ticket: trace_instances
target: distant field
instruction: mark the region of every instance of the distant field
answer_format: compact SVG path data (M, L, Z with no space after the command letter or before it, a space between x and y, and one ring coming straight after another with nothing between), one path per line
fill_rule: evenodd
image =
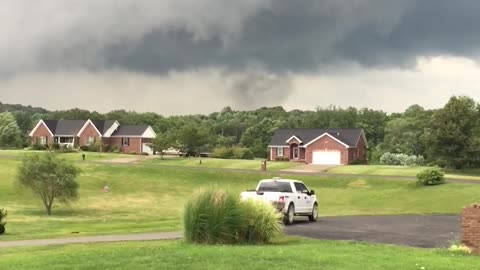
M240 169L257 170L261 170L261 160L245 160L227 159L205 158L193 158L171 157L167 157L163 159L157 158L148 160L145 162L158 164L162 165L185 166L204 167L219 168ZM298 166L298 163L288 162L271 162L267 161L267 170L271 171L287 169L292 168Z
M387 175L410 176L416 176L417 173L429 167L417 167L399 166L377 165L350 165L348 166L340 166L332 168L328 170L329 173L346 174L376 175ZM480 169L478 170L467 169L458 171L447 170L445 175L447 178L462 179L480 180Z
M136 156L132 155L113 153L107 153L85 152L80 152L76 153L58 153L59 156L68 160L75 161L82 161L82 154L86 154L86 160L91 161L104 160L115 159L128 158L132 158ZM6 158L11 157L20 158L26 155L33 154L43 153L47 153L47 151L43 151L21 150L0 150L0 158Z
M286 238L272 245L262 246L212 246L190 245L177 241L143 242L62 246L34 248L20 248L1 250L0 263L2 270L70 269L85 270L96 269L111 270L134 269L138 270L151 269L222 269L310 269L341 270L359 269L378 270L392 270L403 269L407 270L438 269L444 270L477 269L480 264L480 257L455 253L446 250L413 248L339 241L328 241L306 240L295 238Z
M83 172L79 178L80 190L80 199L69 206L55 205L52 217L47 217L39 199L28 190L18 188L14 183L16 168L21 161L8 159L0 159L0 208L6 208L9 212L6 236L1 236L1 240L26 239L90 235L182 230L181 217L184 204L194 191L202 187L216 187L223 188L238 194L244 190L254 188L260 179L270 177L274 174L228 172L214 169L198 170L183 170L179 167L157 166L137 164L122 165L92 164L80 164ZM320 206L319 210L320 216L428 213L459 213L464 205L479 201L480 185L460 184L449 183L444 185L426 188L416 188L414 182L402 181L389 181L359 178L292 176L292 178L305 181L307 185L316 191ZM110 187L111 192L106 194L101 192L104 183Z

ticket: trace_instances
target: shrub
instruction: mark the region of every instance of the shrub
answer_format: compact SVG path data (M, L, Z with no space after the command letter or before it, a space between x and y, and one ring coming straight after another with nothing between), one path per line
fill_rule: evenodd
M449 251L457 253L464 253L468 254L472 253L472 249L469 247L462 244L454 245L456 244L452 245L448 248Z
M278 161L289 161L289 158L287 157L276 157L275 160Z
M216 158L229 159L251 159L255 158L253 153L250 149L242 147L219 147L213 150L212 157Z
M184 215L184 220L185 238L187 242L211 244L230 244L239 242L240 238L239 233L246 222L244 217L242 217L242 212L239 206L239 201L237 196L220 190L203 190L194 195L186 204Z
M44 145L41 144L37 142L33 144L32 143L31 149L34 150L45 150L48 148L46 147L48 146Z
M234 153L232 148L228 147L221 147L214 149L214 151L212 153L212 157L225 159L229 159L233 158Z
M0 235L4 233L5 232L5 228L6 222L4 220L7 215L7 211L3 209L0 209Z
M245 148L242 156L241 159L246 159L251 160L255 158L253 151L252 152L249 148Z
M194 195L186 204L184 214L184 232L186 241L195 243L214 244L255 243L267 243L282 233L282 227L281 223L282 215L272 206L262 201L248 201L240 202L239 196L222 190L202 190Z
M109 151L113 153L120 153L120 148L117 146L110 146Z
M81 145L80 148L82 151L89 151L89 146L87 145Z
M422 156L411 155L411 156L404 154L398 154L387 152L381 156L380 161L381 164L391 165L412 166L419 166L424 165L425 161L424 157Z
M53 143L51 147L52 147L52 150L59 150L60 148L60 144L58 143Z
M250 225L243 229L247 229L239 235L246 235L247 240L257 243L267 243L282 234L282 214L275 209L271 204L258 200L248 200L241 203L244 213L248 221L248 225Z
M444 173L440 170L436 168L429 168L422 171L417 174L417 185L429 186L433 185L437 185L445 183Z

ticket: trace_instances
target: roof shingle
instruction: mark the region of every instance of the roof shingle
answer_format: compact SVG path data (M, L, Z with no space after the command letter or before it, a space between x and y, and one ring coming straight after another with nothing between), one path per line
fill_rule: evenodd
M112 138L114 136L127 136L125 137L132 136L142 136L148 128L150 126L146 125L122 125L118 127L118 129L112 134Z
M44 122L50 130L55 136L63 135L70 136L76 136L81 129L85 124L87 120L45 120Z
M295 136L301 140L302 140L303 144L304 145L325 133L327 133L337 139L349 146L355 147L358 140L361 135L362 129L308 129L299 128L295 129L278 129L273 136L269 145L274 146L288 145L286 141L293 136Z

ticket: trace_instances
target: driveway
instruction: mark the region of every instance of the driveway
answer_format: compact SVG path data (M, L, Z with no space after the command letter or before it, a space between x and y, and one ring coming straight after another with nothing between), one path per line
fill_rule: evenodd
M283 170L281 171L296 172L315 173L324 173L328 171L328 170L337 166L338 165L325 165L307 164L300 164L302 165L295 166L295 167Z
M360 216L338 217L324 217L313 223L300 218L292 225L284 227L287 235L330 240L347 240L380 243L428 248L439 247L448 247L450 243L459 237L460 217L455 215L401 215L399 216ZM60 245L82 243L116 242L123 241L137 241L181 239L183 235L181 231L171 233L153 233L122 235L98 236L51 239L4 241L0 242L0 248L35 246Z
M309 222L299 216L299 220L292 225L285 228L285 232L289 235L299 236L318 239L339 240L349 240L400 245L429 248L438 247L448 247L451 242L459 238L460 224L460 217L456 215L401 215L397 216L358 216L336 217L319 217L318 221L314 223Z

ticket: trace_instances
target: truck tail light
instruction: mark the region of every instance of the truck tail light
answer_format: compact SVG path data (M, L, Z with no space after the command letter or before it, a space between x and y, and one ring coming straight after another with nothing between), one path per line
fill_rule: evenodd
M279 202L285 202L285 197L283 196L279 196Z

